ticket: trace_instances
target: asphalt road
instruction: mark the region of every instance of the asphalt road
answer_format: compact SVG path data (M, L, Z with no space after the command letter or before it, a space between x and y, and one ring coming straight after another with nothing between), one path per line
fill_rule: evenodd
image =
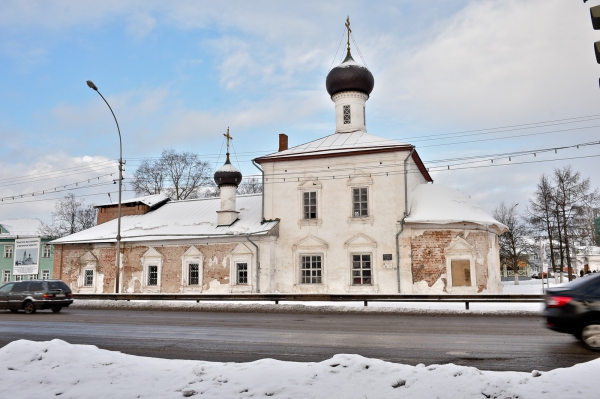
M545 371L560 367L567 367L597 358L600 354L588 351L571 336L550 331L543 327L544 319L539 317L386 315L355 315L224 313L67 309L58 315L45 311L30 315L0 311L0 347L18 339L41 341L58 338L74 344L91 344L103 348L141 356L231 362L245 362L265 358L304 362L325 360L338 353L350 353L409 365L454 363L489 370Z

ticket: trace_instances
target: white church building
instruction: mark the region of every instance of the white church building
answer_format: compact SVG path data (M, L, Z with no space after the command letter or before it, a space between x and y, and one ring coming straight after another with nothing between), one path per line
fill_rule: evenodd
M494 219L465 194L433 182L414 146L367 133L366 103L374 87L374 77L368 69L354 61L348 48L347 58L327 74L326 87L335 109L335 130L332 135L288 149L287 136L279 135L279 152L256 158L253 162L263 175L263 194L237 195L236 190L243 176L228 160L214 175L221 190L221 198L215 198L174 201L152 196L134 199L124 204L128 211L122 219L122 238L119 292L206 293L311 293L411 294L501 293L498 236L508 229ZM117 223L114 219L116 204L98 206L103 223L84 231L55 240L54 277L64 280L77 292L114 293L116 268L115 242Z

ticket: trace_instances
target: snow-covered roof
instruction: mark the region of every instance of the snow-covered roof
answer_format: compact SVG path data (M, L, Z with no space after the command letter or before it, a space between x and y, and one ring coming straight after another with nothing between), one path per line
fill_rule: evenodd
M409 216L405 219L406 223L448 224L455 223L473 223L489 227L495 227L501 233L508 231L507 227L495 219L469 197L463 193L447 186L436 184L419 184L411 193L409 198L411 202Z
M140 197L135 198L127 200L122 200L120 204L137 203L141 203L146 205L150 207L153 207L161 203L168 201L169 197L164 194L160 193L161 194L156 194ZM113 206L118 205L118 202L115 202L96 205L96 207Z
M39 231L42 225L42 221L36 218L30 219L9 219L0 221L0 225L9 233L0 234L0 238L12 238L17 236L21 237L28 236L39 236L40 232Z
M237 195L237 207L239 212L239 218L232 226L217 226L217 215L216 211L220 209L220 198L211 198L190 200L170 201L158 208L142 215L125 216L121 218L121 234L123 242L133 242L158 240L190 239L199 237L206 238L233 235L266 235L278 222L278 221L261 224L262 200L261 194ZM52 241L57 244L88 242L116 242L117 218L86 230Z
M298 156L315 155L321 155L337 153L349 153L377 149L409 149L413 147L406 143L373 135L363 131L359 130L354 132L344 133L337 133L303 144L285 150L260 157L256 159L257 162L293 158Z

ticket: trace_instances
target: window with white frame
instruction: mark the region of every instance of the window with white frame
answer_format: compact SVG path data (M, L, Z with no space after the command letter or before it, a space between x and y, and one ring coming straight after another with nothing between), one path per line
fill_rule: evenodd
M23 275L15 275L14 278L15 276L15 281L22 281L23 279Z
M240 263L236 263L236 281L238 285L244 285L248 284L248 265L245 261L244 263L238 262Z
M10 281L11 275L11 271L9 270L3 270L2 277L2 282L5 283Z
M452 287L458 287L462 286L464 287L471 286L471 275L470 260L451 260L451 265Z
M322 284L322 255L301 255L300 260L301 284Z
M84 270L84 286L87 287L92 287L94 284L94 270L92 269L88 269Z
M303 219L317 219L317 191L304 191L303 194Z
M200 268L198 263L189 263L188 266L188 279L189 285L199 285L199 276L200 278L199 272Z
M352 285L372 285L372 269L371 254L352 254Z
M11 245L4 245L4 258L11 258L13 255L13 246Z
M50 270L44 269L42 271L42 279L45 280L50 278Z
M147 268L147 285L150 286L157 286L158 284L158 266L156 265L149 265Z
M360 188L352 188L353 213L353 218L367 217L369 216L368 209L368 188L364 187Z
M43 246L43 250L42 257L47 258L51 257L51 245L46 244L46 245Z
M33 280L37 278L37 275L33 274L30 274L29 276L29 280Z
M351 116L350 105L344 105L343 108L343 116L344 124L351 124Z

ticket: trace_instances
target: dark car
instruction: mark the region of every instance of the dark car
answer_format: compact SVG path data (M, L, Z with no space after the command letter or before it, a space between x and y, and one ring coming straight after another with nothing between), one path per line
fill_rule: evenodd
M38 310L51 309L53 313L58 313L64 307L68 307L73 302L71 289L62 280L26 280L28 281L10 282L0 286L0 309L8 309L12 312L17 312L22 309L28 314L34 313Z
M547 289L545 314L547 321L547 327L555 331L572 334L588 348L595 351L600 351L600 274L575 280L560 287Z

